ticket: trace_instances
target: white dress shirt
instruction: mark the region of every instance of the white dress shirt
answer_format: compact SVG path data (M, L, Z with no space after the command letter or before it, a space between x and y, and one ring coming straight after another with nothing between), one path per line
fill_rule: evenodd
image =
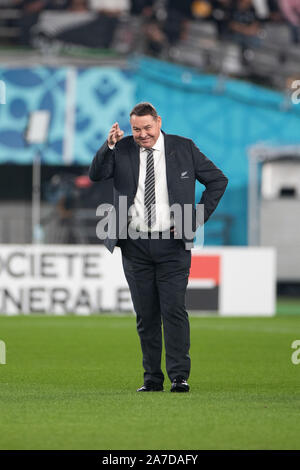
M170 209L167 184L166 171L165 151L164 144L164 138L161 132L158 139L152 148L154 149L153 155L154 159L155 187L156 217L155 222L151 228L151 232L168 230L173 225L173 221L170 215ZM146 176L147 152L145 148L141 147L140 150L140 162L138 186L134 201L134 205L129 209L129 219L132 227L139 231L145 232L150 231L144 219L144 203L145 181Z

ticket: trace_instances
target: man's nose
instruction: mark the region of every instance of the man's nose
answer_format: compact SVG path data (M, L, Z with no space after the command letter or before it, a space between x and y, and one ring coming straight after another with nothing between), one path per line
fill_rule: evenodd
M147 135L145 130L141 130L141 138L145 138L146 136Z

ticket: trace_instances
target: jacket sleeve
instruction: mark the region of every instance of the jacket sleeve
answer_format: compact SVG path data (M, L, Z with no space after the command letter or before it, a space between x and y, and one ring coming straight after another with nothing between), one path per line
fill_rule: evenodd
M114 177L115 161L115 151L110 149L106 141L98 151L94 157L89 170L89 178L93 181L99 181L108 179Z
M228 179L217 166L202 153L200 151L196 145L191 140L191 149L193 157L196 179L206 187L198 204L204 204L204 222L206 222L214 211L224 193L228 183Z

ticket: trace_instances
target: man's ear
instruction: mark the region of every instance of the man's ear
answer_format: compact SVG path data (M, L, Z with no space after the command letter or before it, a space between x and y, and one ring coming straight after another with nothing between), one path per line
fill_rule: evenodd
M162 120L160 116L158 116L157 120L158 119L159 126L161 129L162 121Z

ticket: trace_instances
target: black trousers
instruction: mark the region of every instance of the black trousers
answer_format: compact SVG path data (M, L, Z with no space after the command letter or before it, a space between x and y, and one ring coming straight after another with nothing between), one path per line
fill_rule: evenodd
M190 342L190 331L188 315L185 306L185 297L191 261L191 252L186 250L182 241L174 238L172 233L170 239L141 239L133 240L129 238L121 242L123 268L129 287L136 315L137 329L140 339L143 357L144 377L144 383L151 381L162 384L165 378L161 369L162 339L162 322L163 328L166 356L166 368L168 376L171 381L177 376L188 379L190 371L190 358L189 354Z

